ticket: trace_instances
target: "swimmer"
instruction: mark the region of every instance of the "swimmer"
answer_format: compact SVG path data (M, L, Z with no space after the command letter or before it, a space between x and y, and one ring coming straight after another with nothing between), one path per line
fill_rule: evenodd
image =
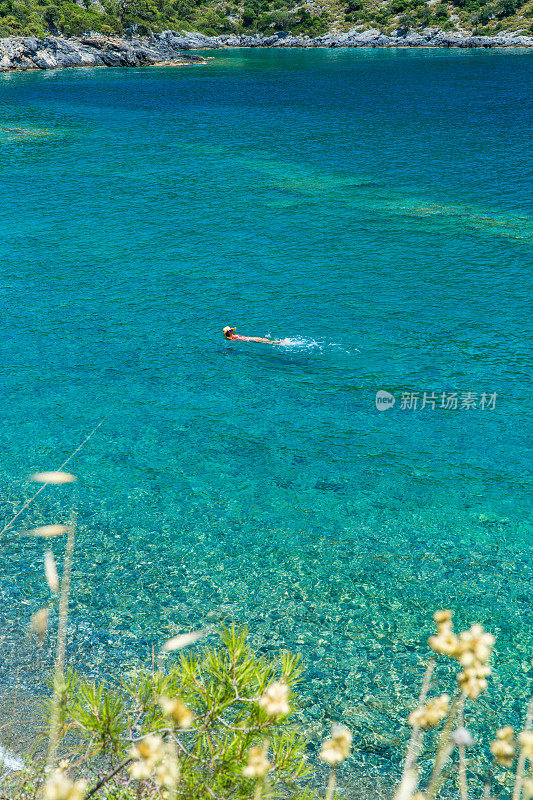
M226 339L231 341L235 341L254 342L259 343L278 344L281 342L278 340L271 340L267 338L259 337L251 337L239 335L235 334L236 328L227 326L223 328L223 334Z

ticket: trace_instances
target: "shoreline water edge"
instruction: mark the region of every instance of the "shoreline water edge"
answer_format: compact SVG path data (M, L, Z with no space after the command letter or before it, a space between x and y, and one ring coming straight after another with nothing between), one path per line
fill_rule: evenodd
M197 32L179 32L169 31L145 37L117 38L97 34L68 38L50 36L43 39L32 37L13 37L0 39L0 73L4 72L106 66L116 67L123 66L176 65L206 64L207 59L197 54L186 52L191 50L233 48L277 47L290 48L523 48L533 48L533 36L518 35L512 32L502 32L494 36L483 36L465 32L446 32L437 28L429 28L422 31L399 30L389 35L375 29L363 31L353 29L346 32L330 33L314 38L280 33L270 34L208 36Z

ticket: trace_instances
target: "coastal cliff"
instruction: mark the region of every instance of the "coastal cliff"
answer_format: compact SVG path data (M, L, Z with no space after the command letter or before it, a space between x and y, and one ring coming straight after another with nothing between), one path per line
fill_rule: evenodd
M20 71L83 67L110 66L140 66L170 64L175 65L185 65L199 63L206 63L206 59L196 54L184 53L183 48L174 35L156 34L151 36L126 39L93 35L77 38L48 37L41 39L33 37L13 37L0 39L0 72Z
M343 33L330 33L317 37L277 33L273 35L233 35L208 36L197 32L178 32L168 31L147 37L118 38L99 35L66 38L50 36L42 39L31 37L15 37L0 39L0 72L99 66L142 66L167 64L178 65L206 63L206 59L197 54L186 52L192 50L243 47L324 48L345 47L414 48L418 47L449 48L533 47L533 37L508 33L485 36L454 32L445 32L437 28L420 31L398 31L389 35L377 30L358 31L354 29Z
M512 32L502 32L491 36L474 34L464 31L447 32L437 28L427 28L423 30L398 30L391 34L386 34L376 29L361 31L355 28L345 32L332 32L316 37L278 33L271 35L258 34L250 35L230 35L208 36L197 32L173 33L167 31L164 35L184 50L194 49L230 47L286 47L311 48L322 47L326 48L339 47L410 47L441 47L480 48L503 47L533 47L533 36L518 35Z

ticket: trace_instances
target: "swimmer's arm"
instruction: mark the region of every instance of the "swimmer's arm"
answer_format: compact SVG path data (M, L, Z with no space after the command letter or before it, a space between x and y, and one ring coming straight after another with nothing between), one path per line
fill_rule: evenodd
M236 337L231 337L230 341L240 341L260 343L279 344L281 340L271 340L267 338L261 337L254 337L240 336Z

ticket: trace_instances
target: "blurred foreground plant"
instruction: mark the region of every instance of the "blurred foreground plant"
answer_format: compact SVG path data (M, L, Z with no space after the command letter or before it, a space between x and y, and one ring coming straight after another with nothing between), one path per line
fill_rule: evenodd
M247 631L233 626L221 630L222 647L205 649L200 655L181 655L155 671L137 670L124 677L115 686L88 682L72 671L68 674L62 697L60 737L64 740L70 738L69 753L79 767L107 769L100 781L102 787L117 776L139 785L140 792L157 791L163 796L180 798L250 797L257 779L261 779L267 797L274 791L304 798L307 793L298 791L299 781L310 773L305 756L305 740L291 726L289 718L293 712L289 703L292 689L300 679L299 657L284 653L272 660L254 654L247 643ZM258 765L257 751L264 752L261 770Z
M427 699L436 660L431 660L426 671L417 707L407 719L412 731L401 779L393 800L434 800L447 782L454 782L462 800L480 794L474 787L468 785L467 750L475 745L473 736L464 725L464 710L466 701L476 702L489 685L487 679L491 672L490 661L495 640L480 624L474 624L467 630L457 634L453 630L452 611L440 610L433 615L437 626L437 634L429 637L428 643L435 653L456 660L462 669L456 674L456 685L452 698L447 694ZM514 774L512 800L520 800L523 791L526 800L533 796L533 773L524 781L525 763L533 764L533 733L530 729L533 715L533 700L530 700L525 717L524 729L519 738L521 747ZM498 730L489 750L500 765L512 768L517 751L513 728L508 726ZM436 729L436 742L432 739L429 746L432 767L426 780L422 782L420 763L429 754L423 752L425 731ZM492 773L489 764L486 773L482 795L485 800L492 799Z
M312 800L318 796L306 787L316 780L306 758L306 740L289 721L298 707L294 691L301 679L300 656L283 652L271 659L253 652L247 642L247 628L225 627L219 633L222 644L187 655L182 651L208 634L205 630L181 634L164 642L151 670L139 668L112 681L93 682L65 667L68 607L74 546L75 514L68 525L45 525L28 533L47 540L67 534L61 582L52 550L44 552L44 574L59 613L52 695L48 709L46 764L32 764L8 782L0 773L0 800L182 800L234 800L278 798ZM393 800L434 800L446 785L448 795L493 800L491 769L488 765L483 791L468 785L467 752L476 742L464 723L465 703L475 703L487 688L494 638L477 623L461 633L454 632L451 611L441 610L434 614L438 632L427 641L434 652L458 663L455 687L429 698L436 659L428 663L417 706L406 720L412 729L401 778ZM517 735L509 724L497 730L489 751L497 763L508 770L514 768L511 800L533 799L533 699L527 709L523 730ZM344 726L334 725L318 756L331 769L325 797L332 800L337 790L337 769L350 755L353 734ZM29 627L41 645L48 633L49 608L35 612ZM75 482L72 475L59 471L38 474L33 477L45 485Z

